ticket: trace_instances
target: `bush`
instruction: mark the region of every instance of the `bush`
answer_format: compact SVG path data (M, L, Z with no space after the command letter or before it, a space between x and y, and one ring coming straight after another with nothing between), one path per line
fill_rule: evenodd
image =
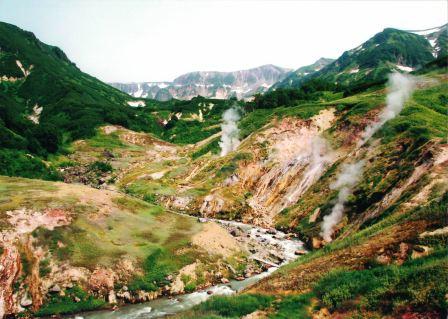
M72 288L65 291L65 296L61 296L57 294L52 296L48 302L42 306L40 310L35 313L36 316L47 316L65 314L70 314L98 309L104 307L106 304L106 302L102 300L96 299L92 296L90 296L78 286ZM74 300L79 297L80 301L78 303Z
M273 296L260 295L256 294L242 294L244 295L230 296L219 296L213 297L201 304L196 307L195 310L206 312L210 312L214 314L226 317L240 317L246 315L260 309L268 308L274 299Z
M92 170L98 171L104 173L110 172L113 171L113 168L110 163L106 162L98 161L96 161L91 164L90 164L89 168Z
M152 291L156 291L158 288L170 283L165 279L172 270L171 265L166 261L167 253L160 248L158 248L147 257L143 264L144 275L136 278L130 283L129 288L132 291L139 290Z
M275 304L275 313L269 316L270 319L301 319L310 318L307 309L310 306L313 295L314 294L311 293L307 294L292 296L288 296L284 297L281 301Z
M54 181L61 180L61 178L57 171L51 166L46 166L40 158L24 153L23 151L0 149L0 175L12 176L16 176L28 178L35 178Z
M337 270L327 275L316 284L314 291L324 304L331 309L347 308L348 304L359 300L360 305L368 309L382 309L387 312L398 310L403 306L419 309L441 311L446 308L447 302L444 297L448 290L448 283L439 279L448 277L448 266L446 256L448 250L444 249L424 258L409 261L401 266L393 265L378 267L359 271Z

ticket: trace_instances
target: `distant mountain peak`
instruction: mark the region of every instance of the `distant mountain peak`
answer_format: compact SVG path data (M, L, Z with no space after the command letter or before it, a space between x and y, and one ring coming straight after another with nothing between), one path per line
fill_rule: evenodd
M214 71L198 71L186 73L179 76L171 82L161 82L123 83L111 83L111 85L135 97L151 98L161 100L165 100L173 98L180 99L190 99L199 95L211 98L224 99L232 97L243 98L248 98L259 92L264 92L268 89L275 83L284 78L291 70L271 64L268 64L249 69L228 72Z

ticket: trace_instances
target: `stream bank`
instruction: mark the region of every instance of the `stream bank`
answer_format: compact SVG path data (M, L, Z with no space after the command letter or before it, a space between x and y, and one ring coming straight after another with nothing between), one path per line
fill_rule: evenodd
M274 229L267 229L238 222L222 220L199 218L198 221L203 222L213 221L219 224L228 231L250 253L249 258L253 259L263 264L265 271L258 274L248 274L246 278L237 278L240 280L231 280L226 284L220 284L198 291L173 297L163 297L139 304L127 305L115 310L104 310L84 313L65 317L72 319L140 319L159 318L163 317L187 310L215 295L232 295L250 286L263 278L268 276L281 266L290 262L302 254L306 253L303 247L304 243L296 239L291 235Z

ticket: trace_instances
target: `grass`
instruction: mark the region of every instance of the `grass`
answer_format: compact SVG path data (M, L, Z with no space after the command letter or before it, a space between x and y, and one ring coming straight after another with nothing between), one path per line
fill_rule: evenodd
M17 178L0 177L0 222L5 228L9 227L5 211L24 207L34 210L41 210L48 207L52 207L66 210L72 214L72 223L66 226L58 227L51 231L44 228L38 228L32 233L40 247L48 247L55 260L69 260L72 265L86 267L92 269L99 265L111 267L121 258L128 258L134 260L143 265L149 256L160 250L164 252L157 258L169 264L168 270L175 271L182 267L198 254L196 250L188 245L190 237L201 229L201 225L191 218L165 212L161 207L128 196L104 195L101 191L93 190L87 187L63 184L56 185L50 182ZM58 195L57 190L64 189L71 196L64 196ZM108 210L102 213L98 210L103 206L107 202ZM90 199L86 200L79 197L84 193L90 194ZM182 253L176 253L179 248L183 248ZM58 245L58 241L65 245Z
M54 294L47 303L42 306L35 314L38 317L45 316L49 316L63 314L71 314L98 309L105 307L108 304L103 300L97 299L90 295L79 287L75 285L75 287L65 290L65 296L61 296L58 294ZM76 302L75 298L79 298L80 301Z
M336 270L328 274L317 283L314 291L321 300L323 304L333 310L361 306L367 309L382 309L387 313L411 307L418 310L429 311L433 310L440 311L446 309L447 303L445 296L448 291L448 284L440 278L448 278L448 263L446 256L448 250L444 249L429 256L407 262L401 266L394 265L384 266L358 271Z
M220 149L219 143L220 139L221 138L217 137L191 154L191 157L193 160L198 158L210 152L210 153L214 154L218 154L218 153Z
M185 319L202 318L200 319L211 318L240 318L257 310L268 308L274 300L274 296L270 296L255 294L241 294L243 295L229 296L215 296L193 308L193 310L186 314L182 314L178 317Z
M274 304L274 313L269 315L268 319L302 319L311 318L310 314L311 300L314 296L313 292L308 294L298 295L286 296L279 301Z

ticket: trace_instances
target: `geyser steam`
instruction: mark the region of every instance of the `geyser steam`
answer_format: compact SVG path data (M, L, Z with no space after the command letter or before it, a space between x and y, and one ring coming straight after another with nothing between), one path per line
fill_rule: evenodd
M342 170L337 179L334 183L330 185L330 188L339 190L337 201L329 215L324 216L322 225L321 226L321 235L325 241L329 242L333 239L331 237L334 231L334 227L342 220L344 210L344 206L352 192L354 187L360 180L365 162L361 160L353 164L343 164Z
M369 125L364 131L357 146L362 146L388 121L396 117L402 110L405 102L411 95L415 86L416 82L415 78L408 75L397 73L392 73L389 78L387 101L386 107L380 113L377 121ZM352 193L355 186L359 181L362 175L365 162L362 160L351 164L343 165L342 170L338 176L336 182L330 185L330 188L339 190L337 201L330 214L324 217L321 227L321 235L325 241L330 242L334 231L334 227L342 220L345 204Z
M389 75L389 91L386 99L387 101L386 107L382 110L377 121L368 126L363 133L359 145L365 144L387 121L396 117L402 110L405 102L411 95L414 89L416 82L415 78L411 76L395 72Z
M221 148L221 156L225 156L230 152L236 149L240 143L239 138L239 130L237 124L238 120L240 119L240 115L236 107L232 107L223 113L223 122L221 126L222 132L221 140L219 144Z

